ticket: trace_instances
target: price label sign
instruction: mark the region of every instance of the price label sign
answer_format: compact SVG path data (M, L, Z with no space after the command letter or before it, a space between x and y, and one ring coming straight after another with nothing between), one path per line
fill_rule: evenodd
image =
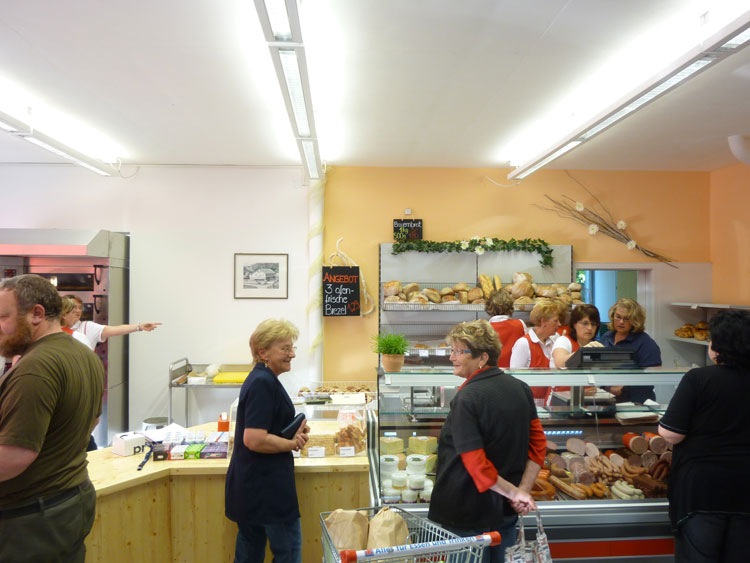
M393 224L394 240L401 242L412 240L422 240L423 224L423 219L394 219Z
M346 316L360 316L360 274L359 267L338 267L323 267L322 285L323 297L323 315L327 317Z
M307 452L308 458L321 458L325 457L325 447L319 446L313 446L308 448Z
M342 457L354 457L355 455L355 447L353 446L343 446L339 448L339 456Z

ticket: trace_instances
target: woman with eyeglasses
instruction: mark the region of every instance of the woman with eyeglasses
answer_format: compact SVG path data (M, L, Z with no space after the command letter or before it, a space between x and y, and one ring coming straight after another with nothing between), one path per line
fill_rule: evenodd
M609 310L609 330L601 338L601 343L606 347L621 347L635 350L635 366L639 368L662 366L660 347L656 343L645 331L646 314L641 305L634 300L626 298L620 298ZM642 403L649 399L654 401L655 395L653 386L613 386L608 389L616 396L617 402L633 402Z
M708 355L715 365L691 369L681 380L659 425L659 434L669 443L674 445L668 488L670 518L675 535L675 561L718 561L727 563L748 561L750 546L750 488L745 485L750 465L750 411L747 407L747 398L750 394L750 311L728 310L718 313L709 320L710 340Z
M485 549L483 562L503 562L504 550L515 542L515 526L518 513L524 514L537 506L529 493L541 466L529 456L534 422L541 430L530 388L524 383L496 367L501 347L496 331L485 319L458 323L450 332L447 339L452 348L450 358L456 375L465 379L450 404L450 410L439 436L436 480L431 497L428 518L461 537L496 530L503 536L501 545ZM542 434L542 453L546 443Z
M567 334L559 336L555 341L552 350L552 356L549 364L551 368L564 368L568 359L581 347L587 346L594 342L600 325L600 317L598 309L592 305L586 304L575 307L570 316Z
M291 362L295 355L294 343L298 337L299 331L290 321L269 319L260 323L250 338L253 366L240 391L234 439L234 447L227 474L225 492L225 515L238 525L234 562L263 562L267 539L276 562L298 563L302 561L300 515L295 484L293 450L300 450L308 440L309 427L304 422L292 439L283 438L280 431L294 419L295 409L291 400L278 378L291 369Z

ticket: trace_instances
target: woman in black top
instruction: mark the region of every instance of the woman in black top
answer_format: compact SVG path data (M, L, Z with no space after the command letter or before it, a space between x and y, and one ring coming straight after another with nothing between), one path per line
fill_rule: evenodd
M516 515L537 508L529 492L541 466L528 458L531 422L538 417L529 386L496 368L501 346L497 334L486 319L456 324L448 336L455 375L466 379L451 402L449 413L439 437L436 479L430 502L428 518L460 536L469 536L491 531L500 531L503 543L485 550L483 562L502 562L505 548L514 544Z
M295 409L289 396L278 379L279 375L291 370L291 361L295 356L293 343L298 336L298 330L290 321L269 319L260 324L249 340L254 362L253 368L241 387L234 438L234 449L227 474L225 493L225 515L239 525L234 562L263 562L267 538L275 561L286 563L301 563L301 536L300 515L294 477L294 464L292 450L299 450L307 441L309 428L304 422L291 440L283 438L280 431L294 419Z
M670 518L676 535L675 561L698 561L745 562L750 556L750 490L747 479L750 463L750 409L746 406L750 392L750 311L730 310L719 313L709 321L710 339L709 356L716 365L689 370L682 379L659 426L659 432L667 442L675 444L669 482Z

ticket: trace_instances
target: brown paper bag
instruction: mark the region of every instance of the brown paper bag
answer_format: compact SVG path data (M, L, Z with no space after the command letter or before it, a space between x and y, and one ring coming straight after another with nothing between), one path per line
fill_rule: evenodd
M383 547L406 545L408 536L408 526L403 518L388 507L383 507L370 521L367 542L367 549L371 549Z
M324 520L329 534L335 546L338 551L347 550L361 550L366 549L368 536L368 520L366 515L361 512L354 510L350 510L336 509Z

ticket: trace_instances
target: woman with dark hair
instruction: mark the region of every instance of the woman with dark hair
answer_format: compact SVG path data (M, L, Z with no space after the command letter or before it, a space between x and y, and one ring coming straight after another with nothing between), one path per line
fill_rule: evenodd
M723 563L747 561L750 550L750 488L745 485L750 465L750 411L747 407L747 398L750 394L750 311L729 310L718 313L709 321L710 341L708 354L715 365L692 369L683 377L659 425L659 434L669 443L674 444L673 458L668 490L670 519L675 533L675 561L719 561Z
M495 530L502 534L502 544L485 550L483 562L502 562L505 548L514 544L517 513L525 513L536 507L530 491L541 465L529 457L530 440L533 441L533 428L538 419L530 388L519 380L506 374L496 366L501 347L497 334L485 319L458 323L449 334L446 340L452 345L450 358L454 368L454 374L465 379L451 402L449 413L439 437L439 455L434 489L431 496L428 518L460 536L469 536ZM543 439L542 452L547 442Z
M635 366L640 368L661 366L661 353L658 345L645 331L646 314L640 304L634 300L626 298L620 298L609 310L609 330L601 338L601 343L606 347L618 347L635 350ZM617 403L630 401L642 403L649 399L655 400L654 386L630 386L624 387L620 385L608 388L617 398Z
M550 360L550 368L564 368L566 362L580 347L589 345L594 341L600 325L600 317L598 309L594 305L584 304L574 308L570 316L568 328L569 334L559 336L554 343Z
M527 328L523 320L511 318L513 311L513 300L510 294L506 291L500 290L491 293L485 305L485 312L490 316L489 323L497 333L501 344L501 350L497 366L503 368L508 368L510 365L510 359L513 346L517 340L526 334Z

